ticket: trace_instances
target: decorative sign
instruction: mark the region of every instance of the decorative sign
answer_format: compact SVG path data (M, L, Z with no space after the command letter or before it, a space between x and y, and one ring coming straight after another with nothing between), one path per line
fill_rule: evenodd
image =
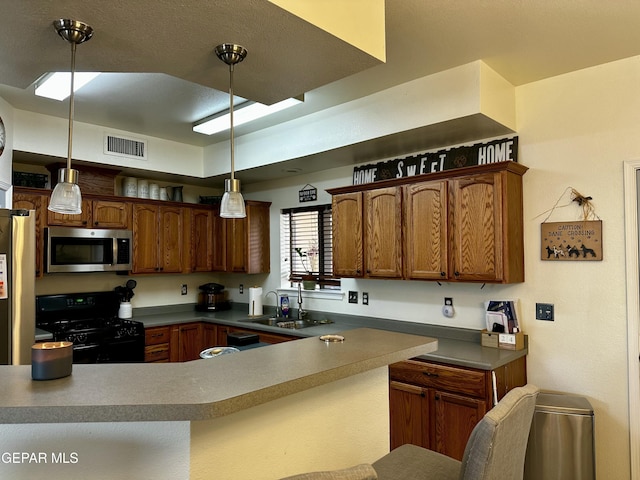
M470 146L465 146L380 162L380 163L354 167L353 176L353 184L357 185L396 178L400 178L443 171L458 168L488 164L506 161L512 161L517 162L518 137L513 137Z
M552 261L566 260L577 261L599 261L603 260L602 247L602 220L595 221L555 222L546 222L541 224L541 259Z
M302 203L312 201L317 201L317 189L311 185L307 183L299 192L299 202Z

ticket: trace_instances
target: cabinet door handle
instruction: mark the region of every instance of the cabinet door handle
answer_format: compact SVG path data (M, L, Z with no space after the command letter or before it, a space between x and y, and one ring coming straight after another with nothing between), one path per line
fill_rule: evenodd
M95 224L93 225L98 226L99 224L99 222L97 221L93 223Z
M434 400L440 400L440 395L436 393L434 398L436 399Z
M422 372L424 376L435 378L439 377L439 374L430 372Z
M83 225L87 225L88 222L85 220L83 221L82 222Z
M446 275L444 271L441 271L440 274L441 277L444 277Z
M454 274L457 278L460 274L458 271L455 271Z

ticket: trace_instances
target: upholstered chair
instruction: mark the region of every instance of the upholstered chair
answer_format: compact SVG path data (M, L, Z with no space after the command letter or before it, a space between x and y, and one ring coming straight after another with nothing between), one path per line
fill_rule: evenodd
M284 480L445 480L519 480L523 478L525 453L539 388L531 384L512 389L495 407L491 409L475 427L466 446L462 461L458 461L442 454L413 445L404 445L397 448L371 465L365 464L342 470L309 473L290 477Z

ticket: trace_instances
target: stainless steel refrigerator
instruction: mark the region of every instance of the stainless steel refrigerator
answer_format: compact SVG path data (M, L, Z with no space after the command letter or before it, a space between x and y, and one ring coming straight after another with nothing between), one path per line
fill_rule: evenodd
M0 364L26 365L31 363L31 348L35 338L35 211L0 209Z

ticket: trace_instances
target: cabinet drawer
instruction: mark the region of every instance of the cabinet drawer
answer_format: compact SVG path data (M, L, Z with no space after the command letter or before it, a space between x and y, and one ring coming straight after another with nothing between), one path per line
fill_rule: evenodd
M149 328L145 329L145 345L155 345L164 343L168 343L170 340L170 329L167 325L166 327L159 327Z
M415 385L433 388L461 394L483 398L487 396L488 380L488 372L460 367L436 364L414 360L410 360L389 365L390 379Z
M164 343L166 344L154 345L145 347L145 362L169 361L169 343Z

